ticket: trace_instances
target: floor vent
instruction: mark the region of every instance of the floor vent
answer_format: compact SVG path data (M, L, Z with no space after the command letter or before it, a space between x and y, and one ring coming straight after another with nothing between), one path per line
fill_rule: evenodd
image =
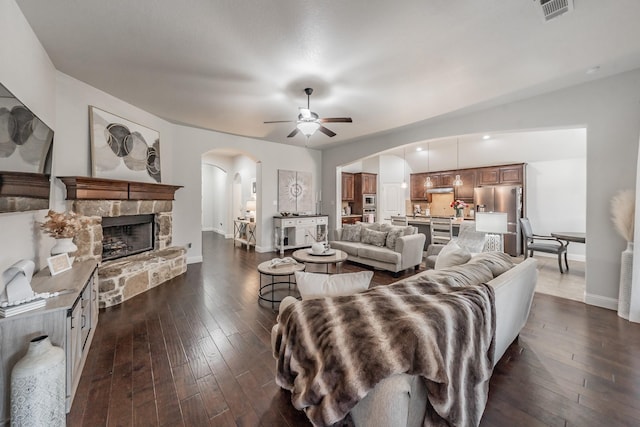
M536 3L539 3L543 18L545 22L549 21L565 13L573 10L573 0L535 0Z

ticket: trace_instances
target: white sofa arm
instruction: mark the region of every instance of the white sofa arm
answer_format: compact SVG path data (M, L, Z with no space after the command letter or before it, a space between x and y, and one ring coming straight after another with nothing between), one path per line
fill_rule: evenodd
M395 251L401 253L401 269L406 269L418 265L422 262L424 245L426 237L423 233L417 233L411 235L399 237L396 241Z
M338 229L333 230L333 239L331 240L336 241L337 239L337 241L341 240L342 228L338 228Z

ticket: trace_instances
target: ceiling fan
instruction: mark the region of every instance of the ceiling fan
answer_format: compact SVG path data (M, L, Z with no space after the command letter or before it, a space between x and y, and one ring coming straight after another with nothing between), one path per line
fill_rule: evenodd
M322 125L323 123L334 122L351 123L352 121L351 117L329 118L320 118L317 113L310 111L309 97L313 92L313 88L305 88L304 91L307 96L307 108L299 107L299 112L296 127L287 137L292 137L301 132L308 138L318 130L331 138L337 134ZM282 123L295 122L290 120L286 120L282 121L266 121L263 123Z

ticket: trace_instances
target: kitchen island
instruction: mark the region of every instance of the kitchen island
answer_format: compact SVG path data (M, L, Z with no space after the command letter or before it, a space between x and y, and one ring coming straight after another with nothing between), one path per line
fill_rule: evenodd
M431 217L421 216L407 216L408 224L414 226L418 228L418 232L424 234L426 237L424 247L424 251L431 244L431 240L430 227ZM473 223L473 218L467 218L463 219L459 218L453 219L452 225L453 229L452 232L454 236L457 236L459 233L460 224L464 221Z

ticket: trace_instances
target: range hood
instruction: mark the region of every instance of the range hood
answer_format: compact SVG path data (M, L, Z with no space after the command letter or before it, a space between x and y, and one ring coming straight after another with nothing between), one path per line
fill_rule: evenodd
M427 189L427 193L430 194L437 194L454 193L454 191L453 187L442 187L440 188L433 188Z

